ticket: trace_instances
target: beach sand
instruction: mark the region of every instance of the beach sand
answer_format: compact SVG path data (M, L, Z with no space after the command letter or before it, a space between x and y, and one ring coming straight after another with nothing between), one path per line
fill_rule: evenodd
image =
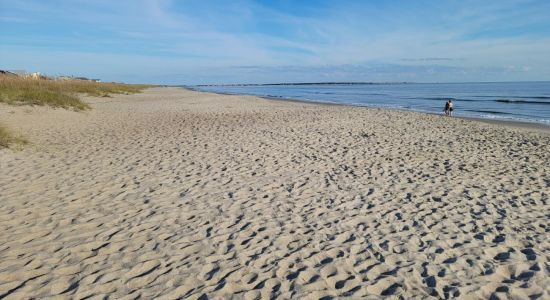
M22 150L0 149L0 298L15 299L51 297L67 298L152 299L244 299L295 298L316 299L372 297L433 299L444 298L550 298L550 132L419 113L277 101L247 96L233 96L194 92L178 88L155 88L138 95L122 95L111 98L84 98L94 109L83 112L37 107L0 106L0 122L33 142Z

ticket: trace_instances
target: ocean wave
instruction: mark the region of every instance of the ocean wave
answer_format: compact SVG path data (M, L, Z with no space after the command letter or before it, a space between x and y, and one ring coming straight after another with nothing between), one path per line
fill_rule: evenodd
M529 123L550 125L550 119L531 118L527 118L508 116L495 115L487 114L482 114L474 116L484 119L502 120L507 121L513 121L524 122ZM464 117L470 117L468 116L464 115L466 116Z
M496 99L495 102L504 103L511 103L530 104L541 104L550 105L550 102L542 101L536 101L520 100L502 99Z
M496 114L501 115L510 115L510 113L503 112L499 111L485 110L466 110L466 111L482 113Z
M337 93L334 92L309 92L312 94L318 94L329 95L333 95Z
M524 99L522 98L535 99L550 99L550 96L509 96L505 96L501 98L519 98Z
M489 94L485 95L472 95L469 97L481 98L485 98L489 97L507 99L507 98L522 99L550 99L550 96L525 96L503 95L492 95Z
M381 96L389 96L388 94L380 93L355 93L355 95L366 95Z
M432 100L443 101L451 100L457 102L465 102L478 101L480 100L466 99L459 98L445 97L423 97L421 98L410 98L413 99Z
M388 94L378 93L356 93L350 92L352 93L340 92L310 92L308 93L315 94L331 95L346 96L389 96Z

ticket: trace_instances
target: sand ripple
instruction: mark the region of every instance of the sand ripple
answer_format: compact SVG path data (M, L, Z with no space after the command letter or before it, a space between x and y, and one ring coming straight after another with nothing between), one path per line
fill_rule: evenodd
M103 100L89 98L95 110L80 113L40 108L2 108L0 114L7 124L27 135L35 144L20 152L0 151L0 297L11 299L54 297L82 299L92 298L237 299L297 298L318 299L371 297L438 298L550 298L550 241L549 237L550 135L473 122L413 113L269 101L250 97L212 95L168 88L150 90L143 94Z

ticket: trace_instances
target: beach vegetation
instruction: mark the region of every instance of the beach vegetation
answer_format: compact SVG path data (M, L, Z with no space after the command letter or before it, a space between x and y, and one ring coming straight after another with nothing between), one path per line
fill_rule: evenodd
M16 145L23 145L28 143L28 141L21 137L15 135L4 127L0 125L0 149L5 148Z
M40 105L78 110L90 109L89 105L81 100L79 96L84 95L103 97L108 97L112 94L129 94L138 93L150 86L130 84L96 82L88 80L68 79L64 80L44 79L37 79L2 75L0 78L0 102L15 105Z

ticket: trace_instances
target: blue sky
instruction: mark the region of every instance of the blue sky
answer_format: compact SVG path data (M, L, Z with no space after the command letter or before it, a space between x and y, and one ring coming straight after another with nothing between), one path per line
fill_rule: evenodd
M0 69L21 69L55 75L79 75L113 81L174 84L247 83L335 81L403 81L426 82L506 81L550 80L550 1L515 0L483 1L464 0L460 1L346 1L236 0L232 1L108 0L0 0Z

